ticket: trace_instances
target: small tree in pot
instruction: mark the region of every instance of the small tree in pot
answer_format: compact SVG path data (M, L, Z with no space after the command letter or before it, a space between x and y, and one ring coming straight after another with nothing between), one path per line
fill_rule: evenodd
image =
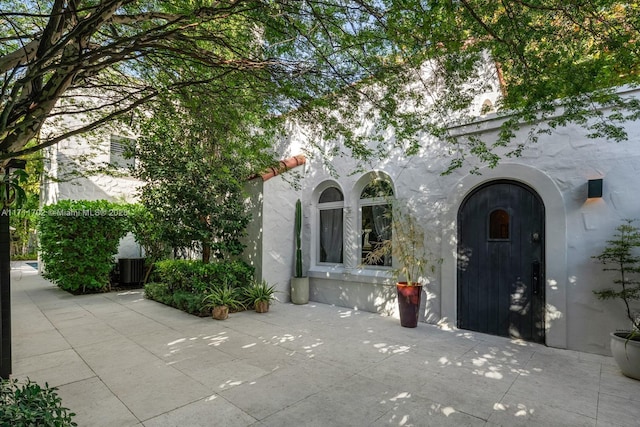
M632 307L633 301L640 301L640 279L638 275L640 271L640 256L637 251L640 246L640 229L633 225L634 220L625 220L625 223L616 228L617 232L600 255L594 257L604 264L604 271L618 271L618 277L612 282L618 287L594 291L600 300L618 299L623 302L625 313L631 324L631 329L611 333L611 351L616 361L625 375L640 380L640 314Z
M394 267L390 269L391 276L396 280L401 325L405 327L416 327L418 322L422 285L426 280L425 273L429 272L434 273L436 265L441 261L435 259L432 254L425 245L425 233L424 229L415 217L403 206L396 200L389 200L390 209L386 212L392 232L391 238L377 243L372 251L368 253L364 259L364 264L378 265L386 256L391 255Z

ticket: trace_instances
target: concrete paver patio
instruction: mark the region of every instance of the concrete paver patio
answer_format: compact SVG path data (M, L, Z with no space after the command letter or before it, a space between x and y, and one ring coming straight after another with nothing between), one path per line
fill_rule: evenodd
M415 329L401 328L397 319L316 303L300 306L277 302L266 315L252 312L232 313L227 321L196 317L144 298L142 289L74 297L50 284L25 263L12 264L13 378L27 378L56 387L64 405L76 413L78 426L447 426L543 425L558 426L637 426L640 418L640 382L621 376L611 357L550 348L544 346L458 330L446 330L422 323Z

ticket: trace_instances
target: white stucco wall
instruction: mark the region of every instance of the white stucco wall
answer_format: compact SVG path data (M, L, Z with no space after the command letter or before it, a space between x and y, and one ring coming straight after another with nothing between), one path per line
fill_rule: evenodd
M45 167L40 198L41 205L47 205L55 203L61 200L105 200L116 202L132 203L137 201L140 181L133 178L124 170L117 174L113 175L92 172L96 167L108 165L110 160L110 140L111 134L108 130L77 137L72 137L44 150L44 163ZM121 240L117 258L143 257L143 251L130 233ZM73 127L73 123L67 125ZM126 134L126 130L121 131Z
M640 218L640 199L636 195L640 180L640 123L627 123L629 141L619 143L587 138L584 129L573 126L552 130L550 135L541 135L537 144L526 149L521 158L505 159L494 169L481 169L481 176L468 173L474 162L448 176L441 176L449 161L447 151L439 141L424 139L421 154L408 158L399 153L371 164L370 171L387 174L393 183L397 198L405 200L428 231L427 244L444 259L427 288L428 297L423 309L424 321L456 323L456 258L457 214L463 199L482 183L497 179L509 179L525 183L537 192L545 205L545 240L547 327L546 342L551 346L604 354L608 354L608 332L628 326L618 301L601 302L591 292L612 284L612 274L603 272L602 267L591 257L600 253L623 218ZM351 175L357 164L348 158L336 158L332 164L339 176L333 178L317 156L309 158L299 192L277 177L265 183L263 214L263 279L284 284L290 275L293 262L293 207L297 197L303 200L305 226L304 241L306 257L305 266L311 279L311 300L396 316L395 290L383 270L363 269L358 265L359 217L358 199L361 190L368 180L366 173ZM319 194L329 183L337 185L345 194L345 264L329 265L317 263L318 215L316 207ZM594 178L604 178L604 197L587 201L587 181ZM491 140L499 121L489 119L482 123L484 137ZM527 129L515 136L515 141L523 140Z
M255 269L254 279L258 281L262 281L263 235L262 213L263 207L263 183L261 179L253 179L246 184L245 189L246 194L245 203L251 214L251 220L248 225L246 231L246 235L242 240L245 246L243 255L243 259Z
M252 184L263 188L260 211L253 213L254 220L247 231L249 236L260 226L260 236L256 238L250 237L249 250L255 241L260 249L260 255L254 256L250 250L245 253L245 259L250 261L256 268L256 278L260 280L264 279L271 285L275 285L277 291L276 298L281 301L290 301L290 281L294 271L295 243L294 239L295 205L298 198L303 199L302 193L296 190L290 181L282 175L278 175L262 183L258 178L259 184ZM308 269L310 260L308 246L310 230L310 223L305 219L303 223L303 263L305 271ZM295 170L304 174L306 165L302 165ZM251 262L252 258L256 258L256 262ZM303 211L308 210L303 207Z

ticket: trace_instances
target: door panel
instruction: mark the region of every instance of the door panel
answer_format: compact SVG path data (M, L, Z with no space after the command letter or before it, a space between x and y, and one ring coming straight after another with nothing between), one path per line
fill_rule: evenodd
M458 326L462 328L507 337L515 337L538 342L544 342L544 206L535 192L522 184L508 181L497 181L484 186L473 192L462 204L458 216Z

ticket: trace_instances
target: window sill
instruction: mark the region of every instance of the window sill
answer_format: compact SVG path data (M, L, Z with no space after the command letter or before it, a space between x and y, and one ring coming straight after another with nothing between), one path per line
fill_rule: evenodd
M312 278L336 280L351 282L361 282L379 284L391 284L392 279L390 270L381 268L360 268L350 269L346 268L342 265L316 265L308 271L308 276Z

